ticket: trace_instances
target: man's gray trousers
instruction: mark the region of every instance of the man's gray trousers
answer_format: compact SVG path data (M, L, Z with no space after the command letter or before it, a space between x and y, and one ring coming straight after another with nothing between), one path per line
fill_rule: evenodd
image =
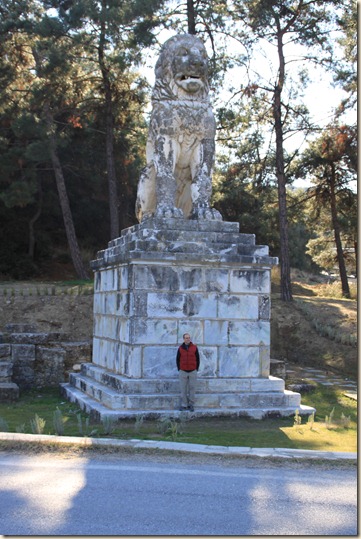
M181 395L181 406L184 407L194 406L195 402L195 395L197 379L197 370L192 371L188 372L181 370L179 370L180 389Z

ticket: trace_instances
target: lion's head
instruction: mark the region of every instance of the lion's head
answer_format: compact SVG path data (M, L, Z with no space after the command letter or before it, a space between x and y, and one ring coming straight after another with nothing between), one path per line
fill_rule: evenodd
M174 99L182 99L199 101L203 101L208 98L209 88L207 79L208 71L208 60L206 50L201 40L193 35L187 34L183 34L172 37L163 44L155 69L156 80L152 96L153 100Z

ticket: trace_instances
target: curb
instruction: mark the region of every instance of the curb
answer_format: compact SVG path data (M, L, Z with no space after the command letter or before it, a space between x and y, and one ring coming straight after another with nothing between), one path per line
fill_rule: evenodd
M209 445L135 439L125 440L102 438L79 437L48 435L43 435L16 433L0 433L0 441L13 441L33 443L48 443L64 445L78 445L82 446L131 448L138 449L147 449L177 451L188 453L196 453L214 455L258 457L271 458L294 459L343 460L357 461L357 453L353 452L334 452L279 448L261 448L239 447Z

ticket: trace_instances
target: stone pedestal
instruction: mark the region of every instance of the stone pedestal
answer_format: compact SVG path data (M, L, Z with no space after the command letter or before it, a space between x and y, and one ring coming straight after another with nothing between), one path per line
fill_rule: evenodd
M140 414L146 417L156 417L167 414L177 415L179 406L179 385L175 357L184 332L188 332L200 349L200 364L195 415L240 415L259 418L275 415L293 415L297 407L301 413L310 413L314 410L300 405L300 394L286 391L282 379L270 376L270 272L277 259L268 256L268 246L256 246L254 234L239 234L239 224L219 221L151 218L123 231L121 237L110 242L107 249L99 252L91 266L95 272L93 354L92 363L83 364L81 374L71 374L69 384L62 386L67 397L95 416L133 417Z

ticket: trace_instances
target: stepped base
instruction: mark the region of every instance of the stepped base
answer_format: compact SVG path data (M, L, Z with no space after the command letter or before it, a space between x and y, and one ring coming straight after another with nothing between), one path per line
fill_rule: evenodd
M91 265L95 273L94 290L94 326L92 363L82 366L80 374L70 374L68 383L62 386L64 395L96 419L175 416L190 412L179 412L180 390L175 361L178 348L184 333L190 333L193 341L199 346L200 357L194 417L222 416L247 417L258 419L274 416L292 416L297 409L303 414L311 414L314 410L301 405L301 394L285 390L283 379L270 376L270 271L279 260L269 256L267 246L256 245L254 234L239 234L239 224L214 221L150 218L139 224L122 231L122 236L109 242L107 249L98 252Z
M93 419L101 420L108 416L118 419L142 417L152 419L168 416L178 417L186 412L180 412L179 382L177 378L170 378L158 380L131 379L113 373L93 364L83 364L81 374L71 374L69 383L60 385L66 398L72 402L77 403L82 410L90 414ZM297 408L302 415L311 415L315 409L300 404L301 394L284 389L284 380L271 376L267 378L247 378L219 379L198 377L195 411L191 413L192 417L215 417L219 416L236 417L247 417L258 419L269 417L285 417L294 415Z
M241 408L197 408L192 412L184 411L180 411L176 409L150 410L111 410L99 402L96 401L87 395L68 384L62 384L61 388L64 395L69 401L75 403L94 420L100 421L106 418L113 418L117 420L126 419L135 419L139 417L150 420L159 419L163 417L169 417L178 418L185 414L192 418L209 417L226 417L230 418L242 417L256 419L258 420L275 417L289 417L295 414L296 407ZM314 408L300 404L297 408L299 411L300 415L310 415L315 412Z

